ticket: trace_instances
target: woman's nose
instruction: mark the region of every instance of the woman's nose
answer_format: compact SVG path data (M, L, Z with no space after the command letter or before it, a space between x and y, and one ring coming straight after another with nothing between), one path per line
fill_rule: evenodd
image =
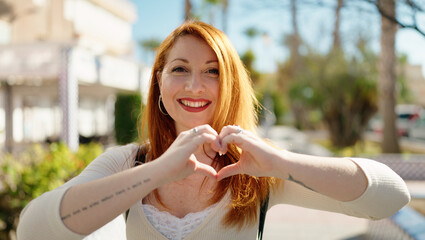
M187 91L198 93L202 92L205 90L204 85L203 85L201 76L198 74L192 74L186 82L185 89Z

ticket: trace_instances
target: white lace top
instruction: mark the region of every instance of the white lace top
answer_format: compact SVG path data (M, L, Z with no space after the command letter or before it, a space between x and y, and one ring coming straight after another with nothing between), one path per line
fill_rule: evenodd
M195 228L199 226L204 219L208 216L217 204L217 203L207 208L202 211L188 214L182 218L179 218L165 211L160 211L155 207L151 205L147 204L142 204L142 208L146 217L153 227L165 237L170 240L181 240L191 233Z

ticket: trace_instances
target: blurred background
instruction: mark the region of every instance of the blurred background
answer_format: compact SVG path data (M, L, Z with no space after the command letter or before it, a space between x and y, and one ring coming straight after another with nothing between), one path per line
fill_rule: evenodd
M150 74L157 47L166 36L186 19L199 19L215 26L227 34L251 75L257 97L263 106L259 111L259 134L283 148L308 154L342 156L365 156L383 162L395 170L408 184L414 199L408 209L389 219L377 222L357 221L335 215L322 215L297 209L298 222L290 215L281 219L295 209L277 209L268 216L265 239L394 239L425 238L425 228L411 225L425 223L423 215L425 211L425 94L425 0L161 0L0 0L0 239L13 239L20 211L33 198L60 185L77 174L98 155L111 146L137 141L139 116L146 101ZM328 230L333 223L340 227Z

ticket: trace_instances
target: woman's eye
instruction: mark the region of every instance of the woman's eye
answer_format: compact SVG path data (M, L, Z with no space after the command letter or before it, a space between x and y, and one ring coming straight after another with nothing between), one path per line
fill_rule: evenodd
M182 67L176 67L172 69L172 72L185 72L186 70Z
M207 72L207 73L217 75L219 75L219 70L215 68L211 69L210 68Z

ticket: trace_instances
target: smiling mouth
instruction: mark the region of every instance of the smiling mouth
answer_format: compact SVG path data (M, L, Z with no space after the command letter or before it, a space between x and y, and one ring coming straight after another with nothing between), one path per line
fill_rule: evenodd
M206 99L199 99L185 98L181 98L183 99L178 99L178 101L180 105L184 110L189 112L196 113L201 112L205 110L209 107L212 102Z
M210 104L212 102L204 100L200 101L196 101L183 99L179 99L179 103L186 107L195 108L202 108Z

